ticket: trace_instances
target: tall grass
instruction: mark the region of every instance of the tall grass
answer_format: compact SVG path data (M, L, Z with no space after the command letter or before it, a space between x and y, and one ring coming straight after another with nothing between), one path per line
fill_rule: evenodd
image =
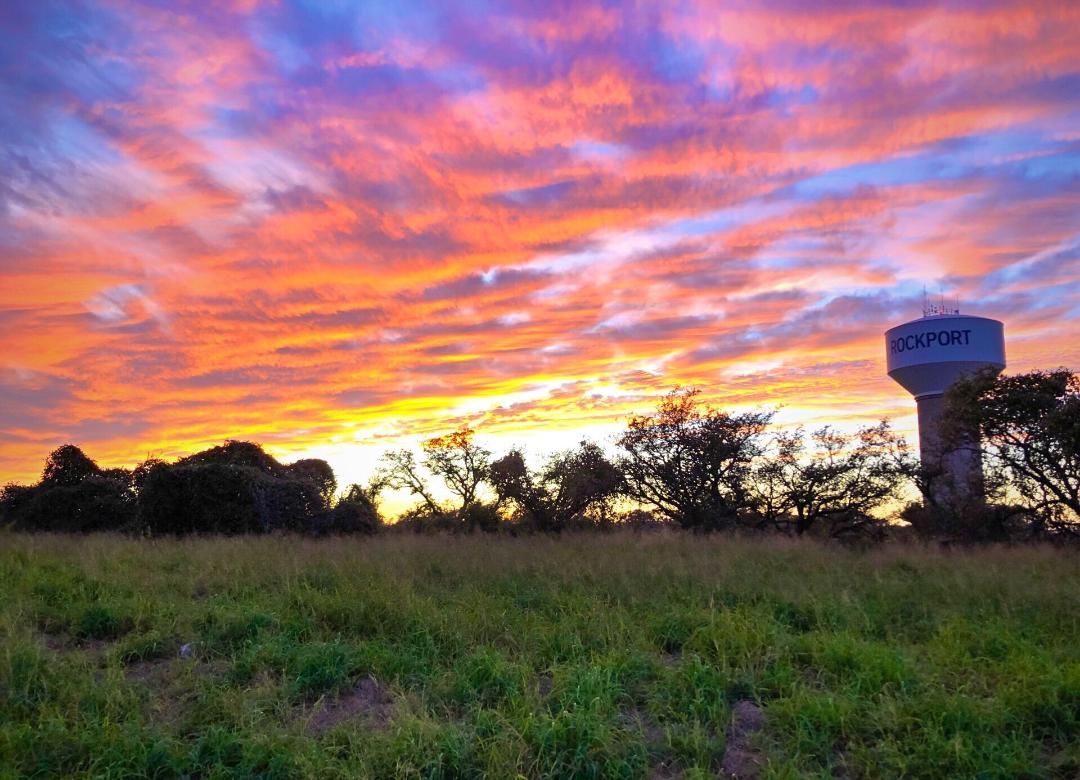
M218 538L148 542L106 537L0 535L0 777L129 777L713 777L720 768L732 703L746 698L762 705L767 725L752 739L765 777L1077 777L1080 773L1080 563L1074 553L1029 547L956 552L897 547L862 553L792 541L611 534L552 539L392 537L315 541L287 538Z

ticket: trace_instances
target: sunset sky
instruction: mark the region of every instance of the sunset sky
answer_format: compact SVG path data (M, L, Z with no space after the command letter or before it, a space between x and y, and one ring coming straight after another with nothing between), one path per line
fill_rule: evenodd
M104 465L132 465L149 455L174 457L232 438L256 439L281 458L327 457L343 481L364 478L380 452L470 423L496 452L523 442L534 455L589 437L602 441L675 385L695 385L722 408L779 407L781 422L864 424L887 415L906 433L914 427L914 403L885 374L882 332L921 313L923 288L958 299L962 311L1004 320L1010 371L1080 365L1080 2L854 3L850 2L441 2L310 0L99 2L0 2L0 481L34 481L49 450L70 440Z

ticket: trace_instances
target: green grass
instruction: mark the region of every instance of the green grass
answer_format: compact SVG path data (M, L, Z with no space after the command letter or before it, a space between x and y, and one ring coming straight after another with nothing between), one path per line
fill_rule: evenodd
M916 548L890 548L863 553L790 542L618 534L547 539L386 537L319 541L284 538L212 539L144 542L111 537L0 536L0 777L574 777L715 777L720 769L732 703L747 698L762 705L767 726L752 739L766 777L1080 777L1080 560L1075 552L1025 548L946 553ZM376 705L356 693L370 677L381 700Z

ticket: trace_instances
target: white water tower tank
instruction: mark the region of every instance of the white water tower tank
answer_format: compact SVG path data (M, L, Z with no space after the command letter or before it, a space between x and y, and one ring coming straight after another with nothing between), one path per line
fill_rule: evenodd
M925 310L923 317L889 329L885 334L885 342L888 374L913 395L917 404L921 462L925 467L942 469L949 474L953 489L964 493L981 492L982 474L977 435L969 447L958 451L942 452L939 427L944 405L943 394L957 379L985 368L1001 371L1005 367L1004 328L1000 321L982 317L962 315L956 310L946 312L936 306Z

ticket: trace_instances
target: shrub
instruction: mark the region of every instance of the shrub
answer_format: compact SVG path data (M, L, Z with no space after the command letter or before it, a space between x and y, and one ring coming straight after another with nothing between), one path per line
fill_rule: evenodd
M153 534L217 533L232 534L301 529L306 520L322 510L323 502L317 486L307 481L276 478L254 467L216 462L190 465L182 461L175 466L157 465L146 476L139 497L139 522Z
M128 529L136 519L134 497L125 485L115 480L99 476L90 476L79 482L49 483L45 482L32 487L9 485L0 494L0 521L24 531L82 532Z
M930 505L911 503L900 512L900 518L909 523L919 536L936 538L944 542L958 542L987 543L1017 541L1031 537L1034 524L1030 512L1023 507L985 503L979 500Z
M430 510L426 505L420 505L404 513L393 526L396 530L423 533L449 532L456 533L476 531L497 532L502 528L503 522L496 505L474 502L458 510Z
M9 483L0 490L0 525L9 526L16 528L22 527L20 521L25 515L35 495L35 487Z
M382 527L382 519L373 501L360 489L354 485L332 508L314 515L305 522L304 531L311 534L318 535L353 534L357 533L370 534L377 532Z
M464 531L472 531L495 532L499 530L502 520L497 508L494 504L490 504L478 502L473 502L462 509L459 514Z
M79 532L125 529L132 524L135 514L134 494L131 490L131 474L123 469L102 470L76 446L68 444L53 451L46 460L41 482L33 486L8 485L0 491L0 523L9 524L17 530L34 531Z

